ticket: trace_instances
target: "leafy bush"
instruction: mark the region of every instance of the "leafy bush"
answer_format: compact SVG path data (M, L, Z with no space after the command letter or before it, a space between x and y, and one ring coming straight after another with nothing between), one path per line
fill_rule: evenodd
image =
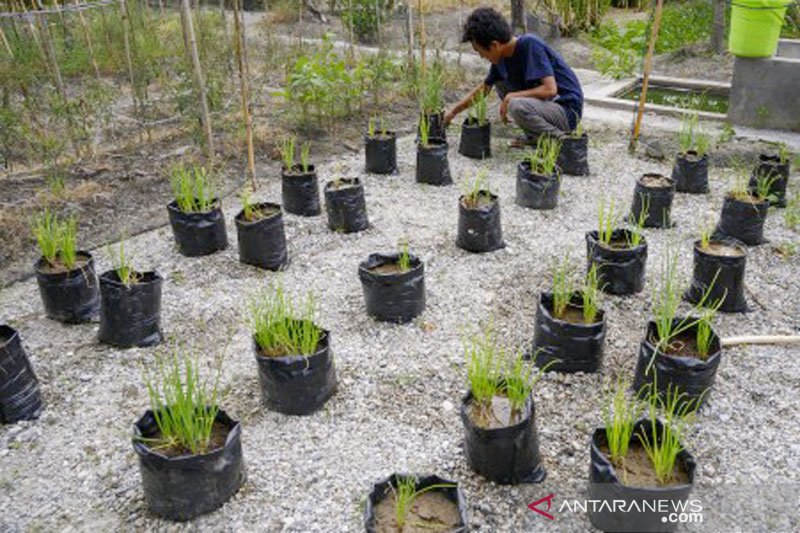
M362 42L372 42L376 38L379 25L382 25L386 18L386 13L391 11L394 7L394 0L351 0L348 7L342 12L342 19L346 28L351 28L355 37Z

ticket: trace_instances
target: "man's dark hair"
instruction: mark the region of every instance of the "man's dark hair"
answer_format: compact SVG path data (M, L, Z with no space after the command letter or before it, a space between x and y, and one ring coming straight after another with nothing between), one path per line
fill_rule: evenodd
M472 42L479 45L483 48L488 48L492 41L497 41L502 44L509 42L513 36L511 29L509 25L501 13L492 8L485 7L476 9L470 14L463 28L462 42Z

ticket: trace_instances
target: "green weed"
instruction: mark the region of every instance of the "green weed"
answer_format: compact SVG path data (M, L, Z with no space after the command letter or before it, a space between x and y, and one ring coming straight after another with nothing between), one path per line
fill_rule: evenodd
M43 258L52 266L56 265L56 261L60 248L60 239L61 233L60 226L60 222L57 215L45 208L43 212L36 216L34 220L33 231Z
M432 67L427 70L424 79L421 102L422 115L430 115L438 113L442 110L444 106L442 94L443 88L443 76L442 67L436 62Z

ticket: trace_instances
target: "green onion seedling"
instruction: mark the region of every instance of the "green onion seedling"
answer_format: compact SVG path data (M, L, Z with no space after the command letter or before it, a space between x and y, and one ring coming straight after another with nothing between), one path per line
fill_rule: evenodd
M310 169L310 143L303 143L301 150L300 156L301 160L301 165L303 173L308 173Z
M196 166L188 167L180 164L172 168L171 183L179 209L184 213L207 212L213 208L215 195L214 188L207 170L203 167Z
M397 265L401 272L407 272L411 267L411 262L408 247L409 249L408 239L402 239L399 244L399 251Z
M280 150L283 167L286 172L290 172L293 168L295 164L296 142L296 137L290 137L282 141Z
M574 291L574 273L569 263L569 257L565 255L564 259L553 268L552 275L553 311L555 318L560 319L564 317Z
M124 251L124 241L120 240L119 249L116 255L109 244L107 251L108 254L111 259L113 268L116 273L119 280L125 287L129 287L139 281L140 275L135 271L126 255Z
M33 227L33 231L43 258L51 266L55 266L59 252L60 238L60 224L57 215L45 208L43 212L37 215L34 220Z
M598 207L597 215L598 225L598 240L607 247L610 246L614 230L618 222L618 217L616 213L613 199L606 205L605 199L601 197Z
M584 321L587 324L594 324L596 320L599 311L600 285L599 268L597 264L593 263L587 272L581 291L582 305Z
M550 176L554 174L558 157L561 149L561 141L554 137L547 135L540 135L534 150L529 150L526 154L526 159L529 163L531 172L538 175L545 176Z
M633 248L637 247L641 243L643 236L643 229L649 215L650 203L650 197L642 194L641 197L642 202L640 211L637 217L631 222L631 228L626 237L629 247Z
M311 355L316 352L322 333L314 322L315 302L313 295L309 293L304 301L298 306L286 295L282 286L278 282L270 290L261 292L250 299L248 306L250 321L256 342L263 353L274 358L289 355Z
M473 180L466 182L464 194L464 203L467 208L474 209L478 207L481 193L491 194L488 179L488 172L486 168L482 168L477 171Z
M604 406L603 415L606 438L609 450L609 460L618 468L624 466L624 460L627 455L635 424L643 410L644 404L634 395L629 398L625 391L630 387L630 383L618 380L615 386L614 391L609 397Z
M395 518L398 530L402 532L408 521L408 514L415 499L421 495L429 491L449 488L455 488L455 484L434 484L419 490L415 490L419 480L412 476L402 477L397 476L396 481L397 487L392 486L395 499ZM418 524L422 527L426 524Z
M423 113L420 119L419 129L420 139L420 145L427 148L429 145L430 123L427 115Z

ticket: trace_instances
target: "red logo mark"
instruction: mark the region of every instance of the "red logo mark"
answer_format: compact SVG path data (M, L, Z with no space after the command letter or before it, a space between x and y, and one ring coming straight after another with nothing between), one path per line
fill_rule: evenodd
M548 512L551 507L553 497L554 499L554 494L550 494L550 495L533 502L528 505L528 508L532 511L536 512L549 519L554 521L554 516ZM542 510L536 507L546 501L547 503L547 510Z

